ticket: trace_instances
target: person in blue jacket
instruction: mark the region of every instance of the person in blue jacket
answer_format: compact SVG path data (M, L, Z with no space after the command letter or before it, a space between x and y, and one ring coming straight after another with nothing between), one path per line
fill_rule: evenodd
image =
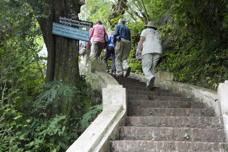
M111 72L114 76L116 72L115 61L115 51L114 47L115 49L114 40L113 32L109 35L108 36L108 40L107 44L106 53L104 58L104 62L106 65L106 71L109 72L108 60L111 56L112 62L112 70Z
M127 22L121 19L120 18L118 25L115 26L114 41L115 39L115 54L116 72L116 76L119 76L128 77L130 73L131 69L129 65L128 64L127 58L128 58L131 48L131 36L130 29L125 25L126 23Z

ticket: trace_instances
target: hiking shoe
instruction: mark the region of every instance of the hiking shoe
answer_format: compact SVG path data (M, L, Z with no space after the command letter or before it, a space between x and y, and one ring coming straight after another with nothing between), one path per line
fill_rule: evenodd
M124 77L128 77L130 75L131 69L129 66L128 69L127 69L125 74Z
M116 75L116 72L112 72L111 75Z
M149 89L152 89L154 87L155 77L152 77L147 83L146 87Z
M118 75L116 72L114 76L119 77L123 77L123 74L119 73Z

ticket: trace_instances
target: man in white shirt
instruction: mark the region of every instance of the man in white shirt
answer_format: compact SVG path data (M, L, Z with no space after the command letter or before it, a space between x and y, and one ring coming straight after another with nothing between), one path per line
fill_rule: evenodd
M152 22L148 22L148 24L144 26L147 28L143 30L141 34L140 41L139 41L136 53L136 56L142 56L142 67L144 75L147 80L146 87L150 89L153 87L155 78L155 68L162 52L162 48L160 38L159 31L158 33L157 29Z

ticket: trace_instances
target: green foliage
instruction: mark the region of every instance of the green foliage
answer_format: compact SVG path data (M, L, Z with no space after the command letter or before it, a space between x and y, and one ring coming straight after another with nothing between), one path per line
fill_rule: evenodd
M101 112L102 108L102 105L98 105L91 107L88 112L83 115L81 120L80 121L80 127L81 131L85 130L90 124L93 119L94 121L95 115L96 117L98 113Z
M134 22L136 23L129 22L127 25L131 31L131 41L132 49L129 56L128 61L131 68L131 71L137 73L142 73L141 66L141 61L137 60L135 57L136 50L138 42L139 42L141 31L143 30L144 26L145 25L141 22Z
M225 25L225 14L226 6L224 0L214 1L213 0L209 1L195 1L197 0L191 1L177 0L172 3L173 16L168 24L162 27L163 33L163 39L166 40L168 46L159 68L161 70L167 70L173 72L176 80L182 82L189 83L213 89L216 89L219 83L227 79L228 79L227 70L227 66L228 64L226 59L228 58L227 43L227 33L226 35L228 29Z
M18 1L11 0L7 1L0 1L1 10L0 11L0 98L0 151L25 152L32 152L65 151L68 146L80 135L83 130L79 125L84 125L83 129L87 126L80 122L83 115L90 110L90 107L94 106L91 100L93 92L83 79L79 82L78 87L66 85L61 82L53 82L45 84L43 71L45 71L45 66L41 58L38 57L38 53L42 46L41 33L37 22L33 13L36 11L36 15L40 17L44 17L38 8L33 11L25 1ZM39 0L34 0L29 2L31 3L38 2L37 5L43 5L43 2ZM90 118L95 117L97 113L91 112L89 116Z
M142 71L141 60L137 60L135 57L135 50L131 50L130 54L128 59L129 65L131 68L131 72L142 74Z
M28 5L22 4L18 2L12 2L0 1L2 7L0 11L0 20L2 24L0 26L2 33L0 37L1 41L0 48L0 72L1 70L0 78L0 82L1 90L4 95L1 102L7 101L9 103L15 103L19 106L22 105L25 100L32 98L32 96L37 94L40 91L35 89L35 86L40 84L44 82L43 75L43 71L44 65L39 58L37 54L41 47L41 46L37 44L37 41L40 37L40 31L37 25L35 20L32 15L32 11ZM14 19L17 18L17 20Z
M68 137L62 136L66 133L65 120L65 116L58 115L53 118L49 120L43 120L27 115L23 112L20 112L14 108L10 105L6 105L0 108L1 117L0 136L1 140L0 149L2 151L9 151L22 152L27 151L27 152L50 151L60 151L62 148L67 146L65 142Z
M88 86L85 84L78 88L73 86L69 86L65 85L60 82L53 82L38 87L41 93L37 96L37 100L32 99L25 101L24 105L20 107L16 106L16 104L4 104L0 109L1 120L0 131L1 129L0 136L2 140L0 147L3 151L13 151L17 152L24 151L33 151L37 152L46 151L62 151L66 149L83 131L88 126L90 121L94 119L97 114L101 110L101 106L92 107L91 97L92 93Z
M86 5L82 7L81 11L81 15L80 15L83 19L91 21L95 24L98 19L102 21L105 26L107 26L109 25L108 20L108 18L111 12L111 8L112 2L111 4L109 0L87 0Z
M129 5L132 6L132 4L137 8L136 11L137 10L142 14L148 14L148 18L146 19L143 20L150 20L155 21L155 22L159 20L161 16L163 16L169 8L171 3L171 1L169 0L138 0L128 0ZM145 6L145 8L144 9L143 2ZM134 6L133 9L135 11ZM142 15L144 18L146 17Z

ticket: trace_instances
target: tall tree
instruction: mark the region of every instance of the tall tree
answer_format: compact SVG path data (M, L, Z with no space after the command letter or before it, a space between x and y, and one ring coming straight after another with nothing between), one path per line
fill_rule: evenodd
M80 12L80 8L84 1L80 0L48 0L45 2L41 0L27 0L33 9L37 19L40 25L44 40L47 47L48 53L47 71L46 76L46 81L60 80L67 84L76 85L79 79L78 55L78 50L79 48L78 41L62 37L52 35L52 22L58 22L60 16L68 17L74 19L78 19L78 13Z

